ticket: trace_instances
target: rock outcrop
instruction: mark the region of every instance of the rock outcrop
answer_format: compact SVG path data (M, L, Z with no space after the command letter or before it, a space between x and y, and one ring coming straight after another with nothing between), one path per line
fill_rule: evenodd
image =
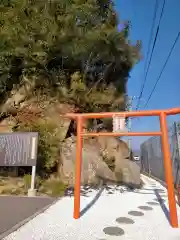
M85 139L83 142L83 149L82 153L83 157L82 159L81 180L81 184L92 184L97 183L101 178L105 181L109 181L123 183L129 186L140 187L140 169L138 165L130 159L130 152L126 143L113 137L98 137L95 139ZM61 161L59 168L59 172L64 182L68 181L69 185L74 185L75 179L75 173L76 151L76 137L70 137L65 140L61 147L60 157Z
M132 161L131 154L127 145L124 141L118 139L113 137L100 137L94 138L88 138L83 140L83 148L82 171L81 180L82 184L96 184L101 178L105 181L122 182L128 185L135 186L140 186L140 170L136 163ZM6 102L3 109L7 109L14 103L19 106L18 109L18 116L28 113L38 111L40 114L39 118L52 122L57 126L57 130L56 134L58 138L61 148L58 166L58 172L62 180L70 185L74 185L75 179L76 146L76 137L70 137L66 138L67 136L71 136L72 132L70 129L73 122L69 119L60 116L68 112L76 112L75 107L67 104L61 104L56 101L44 101L38 105L36 99L27 100L22 103L20 102L25 99L23 94L17 93L13 95L13 97ZM12 127L17 120L13 117L8 117L1 122L0 125L1 132L12 132ZM84 129L86 132L86 125ZM74 134L76 129L75 128L73 134Z

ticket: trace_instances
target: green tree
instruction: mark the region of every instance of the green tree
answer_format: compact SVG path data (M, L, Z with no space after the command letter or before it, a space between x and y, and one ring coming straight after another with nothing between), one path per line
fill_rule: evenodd
M8 97L14 86L19 87L27 82L32 82L36 84L36 89L42 88L50 94L56 96L61 102L65 101L76 105L79 110L84 112L122 110L126 109L125 102L126 84L130 71L140 58L140 42L133 46L128 40L129 24L124 22L125 26L123 31L117 32L117 25L120 21L116 14L112 1L108 0L5 0L0 2L0 95L1 103Z

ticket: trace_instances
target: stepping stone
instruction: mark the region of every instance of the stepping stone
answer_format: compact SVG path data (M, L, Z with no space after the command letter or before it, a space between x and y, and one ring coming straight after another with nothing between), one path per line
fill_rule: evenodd
M155 202L147 202L147 204L152 205L159 205L159 203Z
M153 210L153 208L148 206L139 206L138 208L142 210L149 211L149 210Z
M137 211L129 211L128 214L134 216L143 216L145 214L143 212Z
M126 217L120 217L116 219L116 223L117 222L121 224L132 224L135 222L131 219Z
M153 189L156 191L160 193L165 193L165 190L161 189Z
M124 233L124 230L118 227L107 227L103 229L103 230L106 235L115 236L120 236L124 235L125 231Z
M154 201L161 202L165 202L165 200L163 199L153 199Z

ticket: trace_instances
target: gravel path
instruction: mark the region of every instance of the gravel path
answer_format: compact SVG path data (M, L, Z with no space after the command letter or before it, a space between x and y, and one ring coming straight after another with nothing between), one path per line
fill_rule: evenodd
M83 190L83 193L81 197L81 207L83 214L79 220L74 220L72 216L73 210L73 197L66 197L60 200L43 213L39 215L3 240L88 240L113 240L117 239L130 240L176 240L180 239L180 229L172 229L168 221L167 212L168 207L166 189L157 182L143 175L142 177L145 184L143 188L134 192L121 187L110 187L107 189L94 190L90 189ZM180 208L178 207L179 221L180 219Z

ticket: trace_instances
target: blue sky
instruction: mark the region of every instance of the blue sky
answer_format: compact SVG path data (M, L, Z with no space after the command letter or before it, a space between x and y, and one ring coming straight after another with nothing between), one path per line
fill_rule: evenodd
M128 94L131 96L139 96L141 86L143 79L143 75L144 67L148 45L152 23L154 10L155 0L115 0L116 8L120 20L130 20L132 25L129 37L133 44L137 40L142 40L142 52L143 58L133 69L130 74L130 77L128 83ZM144 109L143 107L158 77L175 39L180 29L180 13L179 15L180 4L180 0L166 0L166 3L156 44L147 79L142 98L140 109ZM147 109L165 109L180 106L180 38L164 71L153 95L148 105ZM137 119L132 121L132 131L153 131L159 129L159 123L157 117L148 117ZM135 149L139 148L140 143L149 137L132 137L132 144ZM163 0L159 0L159 6L156 19L156 27L158 22L163 2ZM173 121L180 120L180 115L175 115L177 116L168 117L168 123L170 126ZM135 99L133 102L133 109L135 109L137 102ZM153 39L154 39L156 28L154 28Z

